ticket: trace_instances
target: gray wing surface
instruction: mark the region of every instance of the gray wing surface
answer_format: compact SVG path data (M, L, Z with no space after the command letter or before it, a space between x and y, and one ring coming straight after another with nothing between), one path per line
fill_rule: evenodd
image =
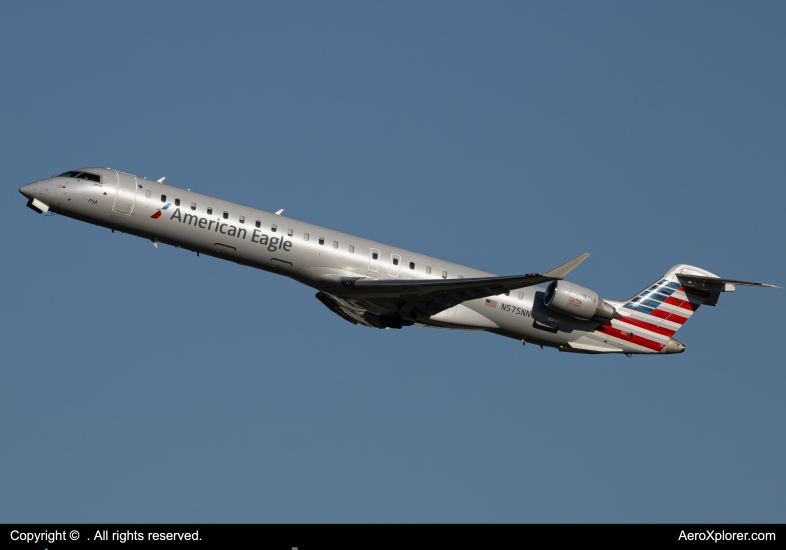
M344 277L340 280L343 287L341 294L342 301L347 305L365 309L362 304L370 302L373 310L380 312L397 313L403 318L413 322L420 318L429 317L466 301L498 295L510 290L531 286L563 278L590 255L585 253L543 274L532 274L509 276L459 279L413 280L402 281L382 280L374 280L350 277ZM350 316L345 307L341 306L342 312Z

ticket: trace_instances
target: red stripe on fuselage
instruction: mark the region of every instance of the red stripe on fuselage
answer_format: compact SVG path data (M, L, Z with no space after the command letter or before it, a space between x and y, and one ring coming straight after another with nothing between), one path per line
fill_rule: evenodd
M630 333L621 330L607 325L601 325L596 330L596 332L604 332L609 335L646 348L656 351L660 351L666 345L635 335L631 336Z
M660 327L656 325L646 322L630 316L623 319L618 319L618 321L630 324L631 325L660 334L670 337L677 332L664 327Z
M159 210L151 216L151 218L156 219L161 216L161 211Z

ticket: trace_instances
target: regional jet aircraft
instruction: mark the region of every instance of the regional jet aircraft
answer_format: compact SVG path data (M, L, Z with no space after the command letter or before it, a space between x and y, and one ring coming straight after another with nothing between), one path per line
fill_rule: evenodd
M318 290L315 298L348 323L379 329L400 328L415 325L459 330L486 331L523 342L574 353L665 354L682 353L686 347L672 337L701 305L716 306L720 293L734 291L736 285L773 287L765 284L724 279L694 266L679 264L630 299L621 301L602 299L594 291L563 279L590 254L584 254L541 274L501 276L286 217L208 196L148 179L107 168L85 168L67 172L23 186L20 191L28 200L28 207L40 213L51 212L132 235L211 256L286 276Z

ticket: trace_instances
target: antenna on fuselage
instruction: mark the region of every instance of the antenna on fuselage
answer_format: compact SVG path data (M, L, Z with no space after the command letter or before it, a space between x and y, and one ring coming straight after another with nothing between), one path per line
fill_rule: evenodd
M281 209L274 213L277 215L281 215L281 214L284 210L285 209Z
M165 177L163 177L157 180L158 183L163 183L163 182L165 179Z

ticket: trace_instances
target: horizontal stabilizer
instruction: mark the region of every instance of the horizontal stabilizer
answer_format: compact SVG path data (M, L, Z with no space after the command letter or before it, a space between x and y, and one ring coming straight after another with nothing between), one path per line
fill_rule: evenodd
M701 287L708 284L728 284L746 286L756 286L774 288L783 288L774 285L752 282L748 282L736 280L713 277L677 274L680 281L687 286L694 286Z

